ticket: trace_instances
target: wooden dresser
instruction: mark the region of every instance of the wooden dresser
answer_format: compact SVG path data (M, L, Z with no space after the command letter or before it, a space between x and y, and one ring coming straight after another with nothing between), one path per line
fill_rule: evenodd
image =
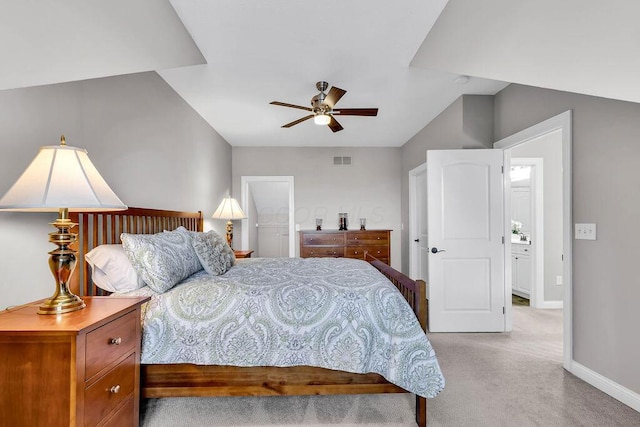
M0 389L2 393L0 404L0 426L139 426L140 357L141 335L141 304L147 301L148 297L119 298L113 297L84 297L87 308L62 315L37 315L38 302L0 312Z
M350 230L346 231L332 230L324 230L320 231L312 230L303 230L299 232L300 234L300 255L302 258L313 257L343 257L363 259L366 251L387 264L390 264L390 234L391 230Z

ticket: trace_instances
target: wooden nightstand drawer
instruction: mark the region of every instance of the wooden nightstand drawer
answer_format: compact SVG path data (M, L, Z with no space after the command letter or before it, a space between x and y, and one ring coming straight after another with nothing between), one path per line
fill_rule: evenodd
M340 246L344 245L345 240L344 233L305 233L303 236L303 245L307 246L308 245L312 246L319 245L323 246L332 245L336 245Z
M87 388L85 392L85 409L84 426L95 426L121 403L133 393L135 384L136 364L135 356L137 354L133 353L96 382Z
M119 358L136 347L136 323L140 322L139 315L134 311L110 322L86 334L86 355L85 380L88 380L96 374L107 367Z
M116 427L133 426L132 422L135 416L135 407L134 398L130 397L118 411L105 422L101 427Z
M318 257L344 257L344 247L307 247L301 249L301 258Z

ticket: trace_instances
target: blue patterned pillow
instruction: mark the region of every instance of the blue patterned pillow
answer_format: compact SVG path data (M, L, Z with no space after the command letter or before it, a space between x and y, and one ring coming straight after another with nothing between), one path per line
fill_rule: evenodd
M235 263L235 256L232 250L224 239L214 231L212 230L205 233L192 233L192 244L195 251L200 262L207 273L214 275L219 275L223 274L231 268Z
M136 271L147 285L156 292L163 293L202 268L191 242L191 237L188 231L183 228L170 232L166 232L149 235L144 235L121 233L121 240L128 258Z

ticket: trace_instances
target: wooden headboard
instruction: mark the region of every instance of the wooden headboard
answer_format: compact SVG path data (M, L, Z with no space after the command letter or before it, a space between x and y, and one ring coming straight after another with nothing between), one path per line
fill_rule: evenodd
M78 251L76 269L70 281L70 288L72 292L80 296L91 295L104 295L103 291L93 285L90 273L90 268L85 259L84 255L100 244L120 244L120 234L124 232L135 234L153 234L167 230L173 230L183 225L188 230L203 232L203 216L201 211L195 212L186 212L129 207L126 211L69 212L71 221L78 224L78 240L74 245L74 249Z

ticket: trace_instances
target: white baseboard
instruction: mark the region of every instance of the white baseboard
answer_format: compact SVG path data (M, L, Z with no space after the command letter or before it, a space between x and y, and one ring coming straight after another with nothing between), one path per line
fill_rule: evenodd
M535 308L546 309L562 309L563 307L563 301L544 301Z
M637 411L640 412L640 394L633 391L603 376L573 360L572 359L570 372L586 382Z

